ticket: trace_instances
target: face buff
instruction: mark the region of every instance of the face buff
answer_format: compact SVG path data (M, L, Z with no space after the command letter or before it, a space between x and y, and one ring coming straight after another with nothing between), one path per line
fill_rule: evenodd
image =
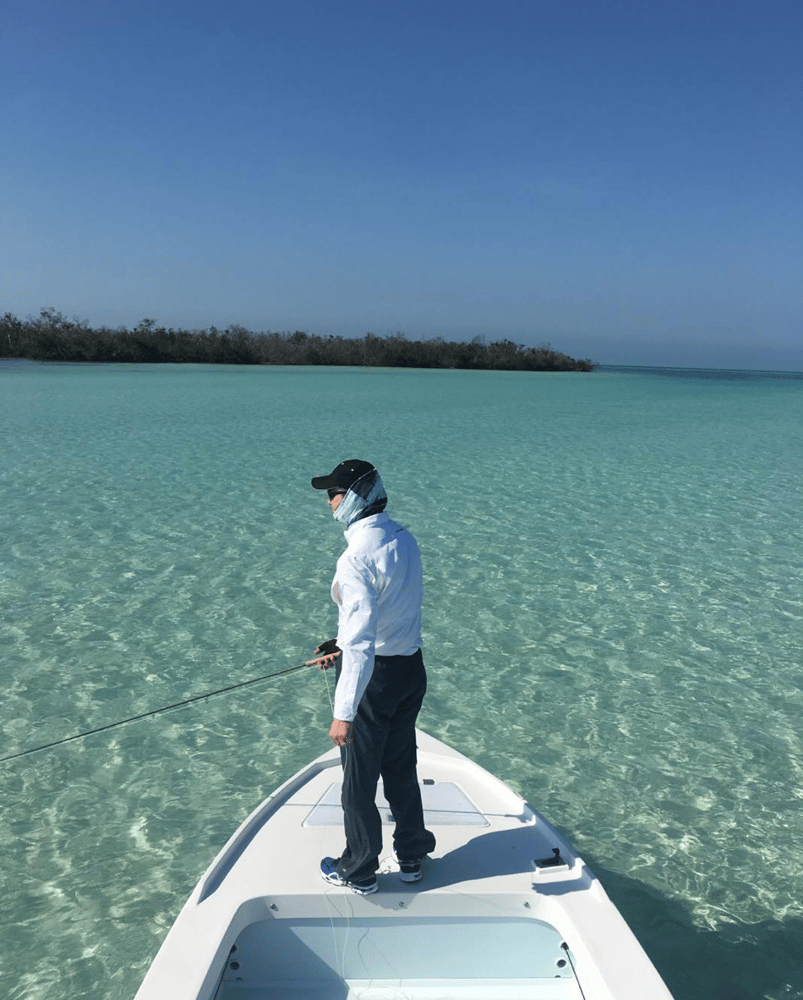
M387 496L381 479L377 471L372 469L354 482L333 514L334 518L346 527L361 519L383 511L387 503Z

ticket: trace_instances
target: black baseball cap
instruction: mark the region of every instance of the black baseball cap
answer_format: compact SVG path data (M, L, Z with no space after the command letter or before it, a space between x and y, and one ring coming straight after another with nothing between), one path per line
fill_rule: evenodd
M330 489L349 489L356 481L369 472L374 471L375 467L371 463L356 459L351 459L340 463L329 475L311 478L312 487L319 490Z

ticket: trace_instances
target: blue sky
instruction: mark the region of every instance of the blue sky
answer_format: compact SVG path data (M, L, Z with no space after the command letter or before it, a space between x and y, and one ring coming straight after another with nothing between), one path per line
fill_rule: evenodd
M485 0L259 0L4 0L0 38L0 138L0 309L25 317L48 305L97 325L133 325L145 317L187 328L241 324L253 330L305 330L326 335L402 332L409 336L545 343L600 363L803 369L803 4L798 0L530 2Z

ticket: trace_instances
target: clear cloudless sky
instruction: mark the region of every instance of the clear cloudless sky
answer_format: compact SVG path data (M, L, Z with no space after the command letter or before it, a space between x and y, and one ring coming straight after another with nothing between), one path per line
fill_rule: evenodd
M437 337L543 343L601 363L803 370L803 2L797 0L194 0L4 0L0 13L0 308L23 318L50 306L95 325L134 325L144 317L187 329L240 324L250 329L353 335L402 331L411 339Z

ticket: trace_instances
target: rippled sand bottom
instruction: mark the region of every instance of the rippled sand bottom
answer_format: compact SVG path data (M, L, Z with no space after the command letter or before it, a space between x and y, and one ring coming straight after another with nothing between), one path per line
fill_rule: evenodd
M679 1000L803 998L803 913L798 876L803 865L803 621L800 523L803 443L800 380L597 372L591 375L154 366L1 364L3 553L0 582L4 748L2 756L301 662L335 625L327 588L343 536L308 480L347 457L368 457L380 467L391 499L389 511L419 537L426 573L425 654L431 686L419 724L509 782L563 830L595 869ZM206 865L239 822L273 787L326 748L331 695L325 674L311 670L2 764L2 981L11 999L131 998L168 927Z

